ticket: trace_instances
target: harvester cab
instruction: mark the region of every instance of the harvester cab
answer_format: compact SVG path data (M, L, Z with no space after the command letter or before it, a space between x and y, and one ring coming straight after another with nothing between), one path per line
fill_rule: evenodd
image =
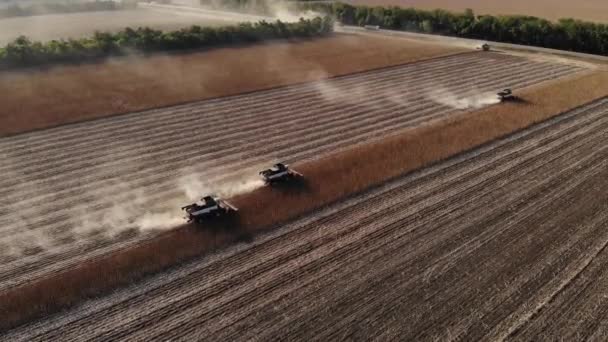
M497 93L497 95L498 99L502 102L513 100L515 99L515 98L511 90L507 88Z
M215 218L223 216L233 211L237 211L238 209L228 202L211 196L206 196L201 199L201 202L194 203L181 208L187 213L186 219L190 222L195 222L199 223Z
M278 163L269 169L258 172L263 179L266 184L272 184L292 180L298 177L302 177L302 174L294 170L290 169L288 165L282 163Z

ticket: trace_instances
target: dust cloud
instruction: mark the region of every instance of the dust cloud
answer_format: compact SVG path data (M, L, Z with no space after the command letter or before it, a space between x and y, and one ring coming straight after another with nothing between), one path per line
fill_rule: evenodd
M241 19L246 19L251 15L260 15L256 10L258 8L264 8L267 12L264 17L258 17L265 20L280 20L284 22L296 22L302 19L310 20L319 17L323 17L324 14L310 10L303 11L297 9L293 6L297 3L283 0L252 0L241 10L248 14L241 14ZM190 3L183 7L195 7L208 8L217 11L221 11L227 13L233 13L236 19L238 15L233 9L222 4L222 1L211 1L210 6L202 6ZM179 4L180 0L176 0L171 3Z
M150 27L161 30L175 30L188 27L192 25L210 26L215 27L219 26L234 25L243 22L273 21L278 20L285 22L297 22L300 18L309 19L324 15L316 12L295 10L287 1L265 1L268 14L260 15L254 12L242 13L219 6L211 8L202 7L198 2L173 4L170 2L166 4L140 2L136 8L107 11L99 11L64 13L58 13L4 18L0 19L0 45L6 45L23 34L34 41L49 41L55 39L76 39L91 36L97 31L117 32L127 27ZM54 2L68 4L69 2L62 2L58 0Z
M257 172L247 176L241 175L235 175L229 179L217 180L217 177L210 177L204 173L191 172L187 170L181 170L181 176L169 187L174 190L171 197L159 197L153 190L141 189L130 189L128 183L118 181L114 184L103 188L99 194L93 194L93 201L103 203L110 208L102 210L98 213L87 214L88 209L83 207L79 208L73 218L74 224L74 233L79 236L89 236L99 234L111 237L118 235L130 230L142 233L153 231L169 230L185 223L184 216L181 207L199 200L205 195L211 195L223 198L228 198L252 191L264 185L263 181L258 177ZM104 197L108 192L117 194L116 196Z
M264 185L264 182L257 175L238 178L216 184L205 182L204 177L197 174L189 174L181 178L178 183L178 187L189 201L195 201L201 198L205 194L211 194L222 198L226 198L235 196L252 191Z
M270 1L268 2L271 13L271 16L275 18L284 22L295 22L301 19L309 20L313 19L317 17L323 17L324 14L310 10L304 11L297 11L288 7L288 3L285 1Z
M162 186L170 192L156 193L154 188L136 188L129 181L118 178L107 182L104 186L96 190L85 190L79 198L79 202L67 208L55 207L53 203L40 200L30 200L25 198L26 194L38 193L47 193L58 190L51 187L34 189L28 185L27 179L23 179L12 194L23 194L23 203L16 203L4 206L0 214L0 220L7 224L0 233L0 257L14 258L46 251L54 251L61 247L63 241L79 241L83 242L116 238L122 234L143 234L171 230L185 223L184 214L181 207L199 200L205 195L213 195L222 198L228 198L252 191L265 185L257 173L264 166L255 165L231 174L229 178L221 178L216 174L196 171L190 168L179 171L175 180ZM52 231L44 226L35 215L38 211L47 213L59 210L70 216L70 228L62 231Z
M345 85L335 82L330 78L328 73L319 66L317 69L313 69L309 74L309 79L314 79L319 80L312 83L315 89L321 97L325 101L373 109L379 109L384 108L386 103L405 107L410 104L404 93L398 91L393 89L377 89L363 84L349 85ZM375 104L369 100L381 100ZM373 98L370 98L370 94L373 94ZM364 101L361 99L370 99Z
M489 92L467 96L459 96L447 89L443 89L439 88L432 91L427 94L428 98L437 103L442 105L461 110L468 109L478 109L490 105L499 103L500 101L496 94Z

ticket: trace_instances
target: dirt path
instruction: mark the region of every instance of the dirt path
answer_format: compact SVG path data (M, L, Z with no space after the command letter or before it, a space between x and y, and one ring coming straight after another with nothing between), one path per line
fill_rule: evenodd
M510 86L517 89L582 70L574 66L529 61L522 58L491 54L472 53L348 76L335 79L99 120L0 139L0 153L8 163L0 165L0 197L4 204L0 210L0 244L5 252L0 258L0 288L10 287L79 262L84 257L92 257L145 239L151 235L136 221L143 216L160 214L174 222L182 222L179 207L197 198L188 198L189 188L197 195L214 189L212 184L232 184L231 179L240 178L236 186L244 186L242 178L257 180L257 170L276 160L300 161L317 157L341 148L383 137L408 127L413 127L445 117L456 110L433 100L438 87L449 90L454 98L461 98Z
M607 234L608 150L604 143L608 128L608 99L603 99L518 133L391 182L303 218L277 230L117 292L109 296L83 304L72 311L25 326L2 337L10 340L39 341L59 338L66 339L191 340L203 338L217 340L286 338L312 340L359 339L456 340L537 339L561 336L605 338L605 300L596 300L604 290Z

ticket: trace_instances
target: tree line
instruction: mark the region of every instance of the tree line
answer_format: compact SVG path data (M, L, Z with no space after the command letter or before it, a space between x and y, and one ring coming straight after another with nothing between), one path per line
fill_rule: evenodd
M25 16L60 13L86 12L97 11L107 11L116 10L135 9L137 6L137 0L127 0L119 2L110 0L95 0L97 1L77 2L55 2L34 4L26 6L14 4L0 10L0 18L18 17Z
M332 15L340 22L346 25L355 25L359 26L376 25L387 29L436 34L534 46L603 55L608 55L608 25L572 19L561 19L556 22L531 16L511 15L506 16L476 15L470 8L461 14L439 9L435 10L420 10L412 8L356 6L342 3L324 3L300 1L298 8L303 9L309 9Z
M0 49L0 67L4 68L42 65L46 64L80 62L132 53L147 53L161 51L172 51L203 48L232 44L247 43L276 39L302 38L329 35L333 30L333 21L330 17L318 18L310 20L302 19L298 22L293 23L275 22L242 23L234 26L216 27L205 27L195 26L175 31L165 32L146 27L137 29L127 28L117 33L97 32L92 37L79 39L57 40L46 42L33 42L26 37L22 36Z

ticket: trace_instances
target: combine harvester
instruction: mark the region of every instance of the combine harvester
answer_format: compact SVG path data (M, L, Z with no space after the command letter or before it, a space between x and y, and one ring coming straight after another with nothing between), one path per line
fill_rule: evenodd
M516 98L513 94L511 89L507 88L497 93L497 96L500 101L501 102L512 101L516 99Z
M186 221L191 222L202 223L217 218L223 217L238 210L235 206L224 200L209 195L203 197L200 202L194 203L180 208L187 213ZM285 183L304 176L300 173L291 169L286 164L278 163L269 169L258 172L268 186L279 183Z
M279 183L291 181L295 179L303 177L303 175L296 171L289 168L288 165L282 163L278 163L269 169L258 172L262 178L267 185L271 185Z
M195 203L182 207L182 210L186 211L187 215L186 219L190 222L200 223L224 216L232 212L238 211L238 209L228 202L211 196L206 196L201 199L201 203Z
M478 50L486 51L486 52L491 50L491 46L489 44L485 43L481 45L476 48Z

